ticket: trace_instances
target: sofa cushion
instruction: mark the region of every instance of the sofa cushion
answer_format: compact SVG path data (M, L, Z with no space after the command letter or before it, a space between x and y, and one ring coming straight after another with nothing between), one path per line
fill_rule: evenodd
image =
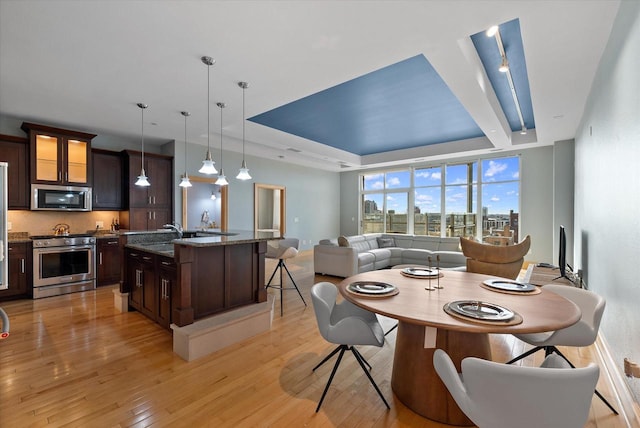
M386 237L378 237L377 239L378 247L381 248L396 247L394 238Z
M320 246L321 245L335 246L339 246L337 239L323 239L319 241Z
M359 253L368 251L372 248L371 247L368 241L364 236L360 235L355 235L357 236L352 236L348 238L349 244L350 247L355 248L358 252Z
M439 249L439 245L442 238L438 237L426 236L414 236L413 240L411 245L404 248L411 248L435 251Z
M447 237L445 238L441 238L438 248L439 251L443 251L462 252L460 244L460 238L451 238Z
M402 264L411 264L428 265L428 257L432 257L432 265L435 265L435 259L434 254L432 251L421 249L404 249L402 252Z
M348 240L344 235L338 237L337 242L340 247L350 247L350 244Z

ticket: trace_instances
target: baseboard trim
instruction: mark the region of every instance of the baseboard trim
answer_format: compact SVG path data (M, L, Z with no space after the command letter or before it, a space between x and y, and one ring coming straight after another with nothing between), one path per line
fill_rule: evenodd
M601 369L607 377L609 382L612 386L618 402L619 408L617 409L626 422L628 428L640 427L640 408L633 395L618 366L609 351L610 347L602 335L598 334L594 347L602 364Z

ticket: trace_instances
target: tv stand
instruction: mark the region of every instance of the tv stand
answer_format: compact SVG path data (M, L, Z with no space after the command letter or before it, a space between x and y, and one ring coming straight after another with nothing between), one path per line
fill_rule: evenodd
M523 281L529 283L540 286L552 283L557 284L563 284L575 286L574 282L567 276L558 276L558 267L550 268L537 266L535 263L530 263L527 268Z

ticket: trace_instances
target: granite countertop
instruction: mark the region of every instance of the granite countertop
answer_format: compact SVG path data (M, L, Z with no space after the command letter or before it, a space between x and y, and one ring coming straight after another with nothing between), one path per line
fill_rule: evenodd
M131 242L127 243L126 247L148 252L159 255L173 257L174 255L174 245L180 245L198 247L205 247L248 243L279 239L278 232L260 232L241 230L229 230L223 231L219 229L208 229L205 231L184 231L185 235L193 237L177 239L171 239L167 241L158 241L159 235L154 236L150 241ZM154 231L149 232L134 232L130 234L140 235L144 233L153 235ZM167 230L163 231L166 235Z
M222 245L240 244L254 242L266 241L280 238L278 232L264 232L240 230L230 230L222 231L218 229L209 229L203 232L196 230L197 236L173 240L173 243L183 245L198 247L204 247ZM184 233L188 234L189 230Z
M31 242L31 239L28 232L7 232L7 241L10 243L14 243Z

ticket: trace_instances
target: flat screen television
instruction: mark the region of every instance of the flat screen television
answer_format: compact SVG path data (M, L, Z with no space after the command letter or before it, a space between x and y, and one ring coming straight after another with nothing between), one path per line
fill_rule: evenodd
M557 278L567 278L566 271L567 264L566 261L566 236L565 229L563 225L561 225L559 231L559 248L558 265L560 272L560 276Z

